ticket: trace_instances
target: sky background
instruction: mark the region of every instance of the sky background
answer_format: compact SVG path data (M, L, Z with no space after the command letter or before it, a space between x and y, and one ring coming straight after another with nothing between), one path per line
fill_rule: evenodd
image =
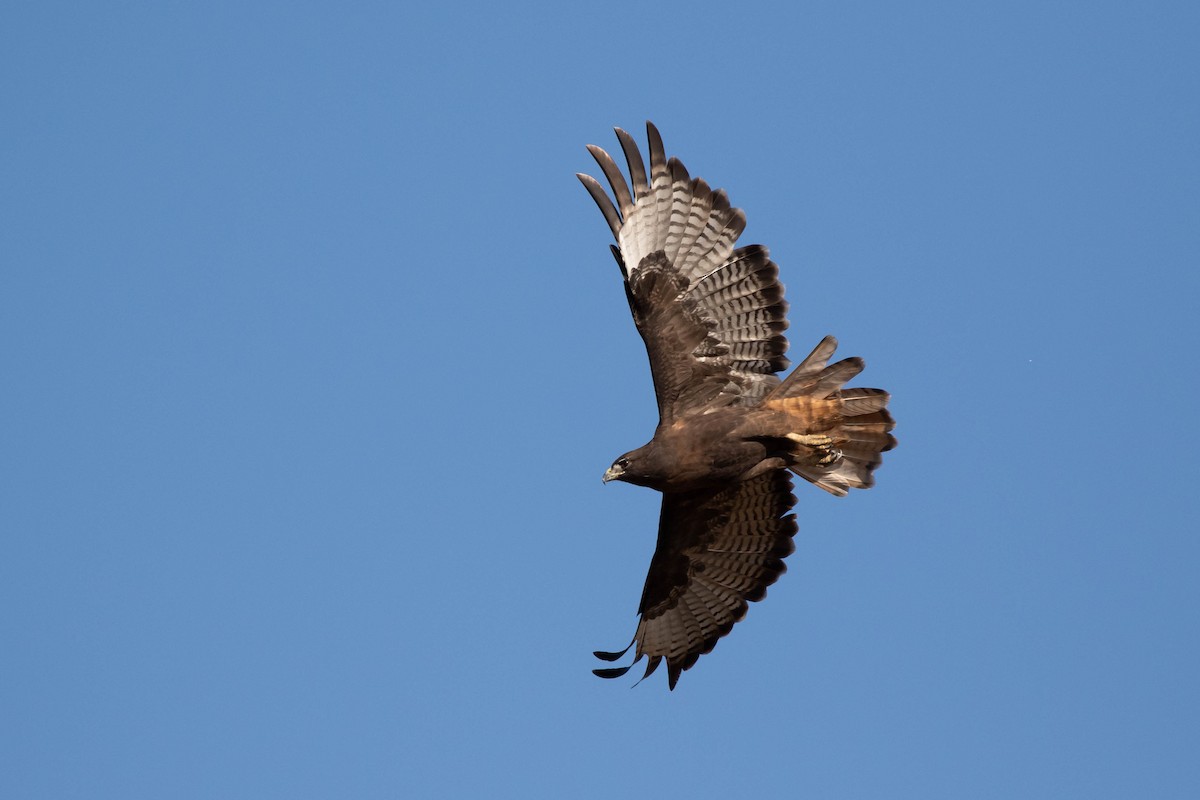
M457 797L1188 798L1200 797L1200 545L1196 493L1200 237L1200 5L1193 3L397 3L12 3L0 14L0 796L14 798L453 798ZM597 172L584 144L616 150L615 124L643 139L646 118L660 126L668 150L747 212L745 242L769 245L789 292L793 360L829 332L869 366L857 383L891 390L899 440L872 489L840 500L798 485L800 530L786 577L669 693L663 671L640 685L594 678L591 651L625 645L656 535L658 495L599 478L614 457L647 441L657 420L645 355L628 314L604 221L573 173Z

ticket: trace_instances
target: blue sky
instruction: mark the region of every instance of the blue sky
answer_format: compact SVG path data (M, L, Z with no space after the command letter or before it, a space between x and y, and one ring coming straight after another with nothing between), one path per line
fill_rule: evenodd
M9 3L0 14L0 372L0 796L25 798L610 797L615 795L915 798L1196 797L1200 790L1200 611L1195 470L1200 227L1200 9L1193 3L447 4ZM766 600L668 693L661 673L637 687L593 678L591 650L625 645L656 534L657 494L599 480L612 458L648 439L656 418L644 352L627 313L604 221L572 174L595 169L583 145L615 147L614 124L643 136L646 118L661 128L668 150L748 213L744 242L769 245L789 291L794 360L829 332L869 364L859 383L891 390L899 440L871 491L840 500L800 485L798 548Z

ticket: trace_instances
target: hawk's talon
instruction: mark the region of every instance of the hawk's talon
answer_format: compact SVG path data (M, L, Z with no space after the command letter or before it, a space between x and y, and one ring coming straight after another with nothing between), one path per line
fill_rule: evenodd
M841 451L833 447L833 439L827 435L788 433L785 438L814 450L820 455L815 466L826 467L836 463L841 459L842 455Z
M820 466L828 466L833 464L840 460L842 456L841 451L833 448L828 448L825 454L817 463Z

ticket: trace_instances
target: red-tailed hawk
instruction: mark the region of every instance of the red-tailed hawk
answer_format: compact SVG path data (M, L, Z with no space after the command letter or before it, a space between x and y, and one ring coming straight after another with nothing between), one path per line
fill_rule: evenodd
M665 660L671 689L702 654L708 653L783 572L797 527L793 513L792 472L835 495L870 486L882 453L895 445L886 391L843 386L864 368L863 360L851 357L828 366L837 340L826 337L783 381L775 374L787 368L786 304L777 269L764 246L733 247L746 224L743 211L731 207L725 193L691 177L678 159L667 159L658 129L647 122L650 160L649 173L633 138L620 128L616 130L630 172L631 187L612 158L599 146L587 146L613 190L615 204L595 178L577 175L603 213L619 246L611 248L624 276L627 299L648 353L661 418L651 442L616 459L603 481L620 480L656 489L663 494L658 539L638 611L640 619L631 645L619 653L595 652L600 659L614 662L635 646L634 662L627 667L595 669L605 679L623 675L644 656L648 659L646 678Z

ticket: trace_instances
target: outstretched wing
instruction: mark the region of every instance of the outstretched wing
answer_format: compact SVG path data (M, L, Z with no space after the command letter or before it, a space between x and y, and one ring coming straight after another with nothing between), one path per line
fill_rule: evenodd
M680 161L666 158L660 134L648 121L650 174L631 135L616 129L628 166L632 188L608 153L593 144L588 148L611 186L615 203L594 177L578 175L604 215L619 245L613 250L625 278L626 291L638 329L646 344L663 423L682 415L724 405L757 401L779 382L775 373L787 367L786 304L776 268L764 246L733 247L746 225L743 211L731 207L724 191L711 189L701 178L692 179Z
M651 675L665 658L672 690L682 671L688 669L746 614L748 602L762 600L768 588L786 569L783 559L794 550L792 540L797 528L794 516L788 513L795 502L790 477L786 470L773 470L723 489L664 494L657 547L651 563L639 609L640 619L631 647L635 647L635 659L628 667L595 669L599 677L614 678L623 675L644 656L649 659L644 677ZM611 662L623 657L628 648L618 653L596 652L597 657Z

